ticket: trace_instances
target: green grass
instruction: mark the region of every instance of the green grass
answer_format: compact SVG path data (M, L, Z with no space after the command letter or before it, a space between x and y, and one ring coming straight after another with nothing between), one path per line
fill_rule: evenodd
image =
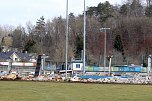
M104 84L93 84L75 83L62 83L42 82L27 82L21 81L23 82L15 81L0 81L0 101L152 101L152 86L150 85L132 85Z

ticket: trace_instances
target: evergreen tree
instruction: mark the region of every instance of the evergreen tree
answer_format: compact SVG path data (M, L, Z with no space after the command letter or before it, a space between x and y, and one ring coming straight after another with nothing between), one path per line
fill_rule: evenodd
M119 13L123 15L127 15L127 11L128 13L127 9L127 5L125 4L120 7L120 12Z
M112 5L107 1L103 3L99 3L97 7L89 7L87 11L86 10L87 14L87 15L91 16L95 15L101 23L106 21L109 17L112 17L112 13L113 9L112 11Z
M35 46L36 42L33 40L31 39L29 39L26 44L25 43L24 50L23 49L24 53L26 50L29 54L31 52L35 52L34 44Z
M23 48L23 41L22 37L23 33L20 29L15 29L12 35L13 41L12 45L14 45L11 47L21 49Z
M114 49L122 53L122 55L124 55L124 51L123 46L120 35L116 35L114 45Z
M78 34L76 38L76 57L79 58L81 57L81 53L83 49L83 36L79 34Z
M109 17L112 17L112 5L107 1L103 3L99 3L97 7L97 15L99 18L100 23L101 22L105 22Z
M41 17L39 17L41 18L37 20L35 30L37 43L36 41L37 45L37 47L41 47L39 51L40 54L43 54L44 50L43 52L44 46L43 48L44 44L45 36L46 32L45 27L45 20L43 16Z
M37 33L41 34L45 34L45 19L42 15L42 17L39 17L41 18L37 20L36 24L36 28L35 28Z
M89 7L87 11L86 12L87 15L92 16L97 14L97 7Z
M139 16L143 15L143 11L142 13L143 8L140 1L138 0L133 0L131 5L130 6L130 11L132 16Z
M150 7L146 7L145 11L145 15L148 17L152 17L152 5L148 6Z

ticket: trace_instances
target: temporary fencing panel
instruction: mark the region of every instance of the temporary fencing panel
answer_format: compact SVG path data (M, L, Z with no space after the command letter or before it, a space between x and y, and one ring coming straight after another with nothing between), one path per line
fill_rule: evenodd
M105 67L105 71L109 71L109 67Z
M98 72L99 71L99 67L93 67L93 71Z
M113 67L113 71L118 72L119 71L119 67Z
M104 67L99 67L99 71L104 71Z
M141 73L142 72L147 72L147 67L142 67Z
M93 71L93 67L92 66L88 66L88 71Z

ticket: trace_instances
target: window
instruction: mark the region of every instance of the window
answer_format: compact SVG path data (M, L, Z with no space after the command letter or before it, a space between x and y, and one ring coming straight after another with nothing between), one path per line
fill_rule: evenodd
M80 64L76 64L76 68L80 68Z
M18 61L18 58L15 58L15 61Z

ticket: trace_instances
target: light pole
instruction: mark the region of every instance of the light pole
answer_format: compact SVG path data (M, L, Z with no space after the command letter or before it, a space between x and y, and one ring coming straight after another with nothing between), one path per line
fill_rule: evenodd
M84 27L83 40L83 74L85 74L85 59L86 61L85 56L86 52L85 54L86 50L86 44L85 46L86 38L86 15L85 4L85 0L84 1Z
M104 30L104 35L105 33L104 40L104 71L105 73L106 61L106 30L110 30L110 28L101 28L101 30Z
M67 0L66 5L66 47L65 51L66 57L65 55L65 60L66 72L65 70L66 76L65 77L67 80L67 75L68 61L68 25L69 21L68 10L68 0Z

